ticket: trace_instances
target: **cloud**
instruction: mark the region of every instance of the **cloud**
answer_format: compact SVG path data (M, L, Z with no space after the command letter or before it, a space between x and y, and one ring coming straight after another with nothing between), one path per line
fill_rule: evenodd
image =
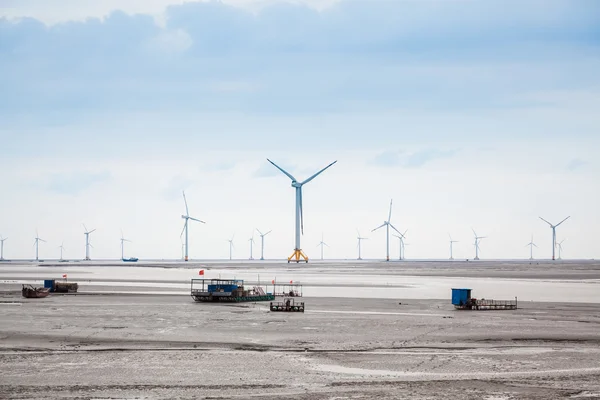
M385 151L377 155L366 163L371 165L385 167L395 167L400 166L406 168L417 168L436 160L452 157L456 154L457 150L448 150L426 149L410 153L407 153L399 151Z
M167 30L159 32L158 35L150 40L150 50L155 50L155 49L164 53L182 53L192 46L193 42L192 38L183 29L177 29L173 30Z
M53 174L45 178L43 183L38 182L35 186L39 185L52 192L65 195L77 195L96 185L109 182L112 178L111 173L107 172L82 172L60 173Z
M574 171L579 169L588 164L588 162L579 158L574 158L567 164L566 169L569 171Z

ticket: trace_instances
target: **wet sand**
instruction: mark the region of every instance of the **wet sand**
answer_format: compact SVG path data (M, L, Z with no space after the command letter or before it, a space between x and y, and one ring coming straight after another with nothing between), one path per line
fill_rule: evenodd
M304 297L307 309L304 314L274 313L268 311L268 303L214 304L194 303L189 296L164 294L93 294L82 284L79 295L56 295L43 299L22 299L15 283L0 284L0 398L178 398L187 399L204 398L399 399L557 399L600 398L600 301L593 297L589 303L521 302L518 311L455 311L447 299L405 299ZM593 280L599 269L595 264L554 270L571 280L581 273ZM509 266L513 279L520 279L519 269L531 274L527 266ZM435 268L421 267L424 275L436 273ZM389 268L385 265L372 270L385 275Z

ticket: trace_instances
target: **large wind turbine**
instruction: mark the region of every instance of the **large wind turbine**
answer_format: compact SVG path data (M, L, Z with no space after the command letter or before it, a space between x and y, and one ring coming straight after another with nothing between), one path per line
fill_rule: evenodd
M122 254L121 259L124 260L124 242L132 242L124 237L122 229L121 232L121 237L120 241L121 245L121 252Z
M84 226L85 232L84 231L85 239L85 260L90 260L89 252L90 244L89 239L89 235L97 229L90 230L89 232L85 224L81 224Z
M558 255L558 259L561 260L562 246L562 244L566 239L561 240L563 241L557 242L558 251L559 251Z
M358 236L357 237L358 243L357 248L358 246L358 260L362 260L361 255L361 242L362 240L366 240L369 239L365 237L361 237L360 233L357 229Z
M475 245L476 254L474 260L479 260L478 251L479 253L479 243L481 239L486 238L486 237L481 236L481 237L477 235L473 228L472 230L474 234L475 240L474 247Z
M4 241L8 239L7 238L3 238L0 234L0 260L4 260L3 253Z
M271 230L263 234L260 230L256 229L258 232L261 238L261 255L260 260L264 260L264 237L270 233L271 231Z
M390 202L390 206L388 220L383 222L383 224L376 228L371 231L373 232L385 226L386 228L386 261L389 261L389 228L391 227L399 234L401 234L400 230L399 232L391 223L392 205L393 198Z
M188 261L189 259L188 254L189 256L188 248L189 250L188 243L188 224L189 220L191 220L202 223L206 223L204 221L191 217L189 214L188 206L187 201L184 190L183 192L183 196L185 204L186 211L186 215L181 215L181 218L185 220L184 226L180 236L181 237L185 231L185 252L184 261Z
M317 247L320 246L321 248L321 260L325 259L323 257L323 250L324 246L330 247L328 246L330 245L328 245L324 242L323 235L322 233L322 240L320 242L317 246Z
M533 260L533 249L534 245L537 249L538 246L533 242L533 234L531 237L531 242L526 245L526 247L529 246L530 248L530 260Z
M62 262L63 258L64 244L64 242L59 246L57 247L60 248L60 259Z
M541 217L539 217L540 219L549 224L552 230L552 260L555 260L555 247L557 246L556 239L556 228L560 225L565 221L571 217L569 216L568 216L560 222L558 224L554 225Z
M455 243L459 241L454 241L449 233L450 243L450 260L453 260L453 243Z
M39 260L38 253L39 255L39 242L46 242L45 240L40 238L37 229L36 231L36 235L35 239L34 244L36 248L36 261Z
M291 179L291 186L295 188L296 193L295 218L295 246L294 253L288 258L288 262L293 260L298 263L302 259L308 263L308 258L302 251L300 243L301 234L303 234L303 221L302 198L302 186L306 184L337 162L337 160L333 162L310 177L302 182L298 182L297 179L270 160L266 159L274 166Z
M406 232L399 234L401 235L392 235L399 239L399 260L403 260L405 257L404 253L405 247L405 243L404 241L407 230L404 231Z
M231 239L227 240L229 243L229 260L232 260L232 250L234 246L233 244L233 240L235 235L233 235Z

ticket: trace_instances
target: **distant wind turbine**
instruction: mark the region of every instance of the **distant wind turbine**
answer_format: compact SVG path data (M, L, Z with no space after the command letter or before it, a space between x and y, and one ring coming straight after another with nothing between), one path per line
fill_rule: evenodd
M40 238L37 229L36 231L36 235L35 239L34 244L36 248L36 261L39 260L38 253L39 255L39 242L46 242L45 240Z
M89 239L89 235L95 231L96 229L89 231L85 225L86 224L82 224L85 230L84 234L85 236L85 260L90 260L90 252L89 250L91 245Z
M62 262L63 258L64 244L64 242L59 246L57 247L60 248L60 259Z
M188 206L187 201L184 190L183 192L183 196L185 204L186 211L186 215L181 215L181 218L185 220L184 226L180 236L181 237L185 231L185 252L184 261L188 262L189 258L189 251L188 253L189 248L188 243L189 245L188 238L188 224L189 220L195 221L198 222L205 224L205 222L201 220L191 217L189 214Z
M3 238L0 234L0 260L4 260L3 254L4 242L8 238Z
M391 223L392 205L392 200L390 202L390 207L389 211L388 220L383 222L383 224L376 228L371 231L373 232L383 227L386 227L386 261L389 261L389 228L392 227L397 233L401 235L401 232L396 229Z
M122 229L121 231L121 237L120 242L121 246L121 250L122 256L121 254L121 259L124 260L124 242L132 242L124 237Z
M453 260L453 243L457 243L458 241L453 240L450 234L449 233L450 243L450 260Z
M249 239L248 240L250 244L250 255L249 260L253 260L253 244L255 243L254 238L254 233L253 231L251 238Z
M271 230L263 234L260 230L256 229L258 232L261 238L261 255L260 260L264 260L264 237L270 233L271 231Z
M323 233L322 236L322 240L320 242L317 246L317 247L320 246L321 248L321 260L323 260L323 250L324 246L330 247L329 246L329 245L325 243L323 237Z
M405 259L405 243L404 241L407 230L404 231L406 232L399 234L401 235L392 235L399 239L399 260L401 260Z
M558 260L559 260L563 259L561 258L562 248L562 243L567 239L563 239L563 240L557 243L558 251Z
M358 243L357 248L358 246L358 260L362 260L361 255L361 241L363 240L367 240L369 239L365 237L361 237L360 233L357 228L357 232L358 236L357 237Z
M480 240L487 237L482 236L478 236L472 227L472 230L474 234L475 240L474 244L476 253L474 260L479 260L479 249L480 251L479 244Z
M291 184L295 189L296 194L295 215L295 246L294 253L288 258L288 262L293 261L300 262L302 258L308 264L308 257L303 252L300 244L301 234L303 234L303 219L302 196L302 187L337 162L337 160L333 162L310 177L302 182L298 182L296 178L284 170L272 161L267 159L270 163L291 179L292 183Z
M235 234L234 234L231 239L227 240L229 243L229 260L232 260L232 250L234 246L233 243L233 241Z
M558 224L554 225L541 217L538 217L545 222L551 227L552 231L552 260L555 260L555 247L557 247L556 238L556 228L560 225L565 221L571 217L569 216L568 216L560 222Z
M533 241L533 236L532 234L530 243L527 244L526 247L529 246L530 248L530 260L533 260L533 247L538 247Z

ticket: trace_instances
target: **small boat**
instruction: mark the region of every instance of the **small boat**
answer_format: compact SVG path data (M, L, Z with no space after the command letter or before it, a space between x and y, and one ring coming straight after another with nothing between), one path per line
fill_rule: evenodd
M123 258L122 261L125 262L137 262L138 260L138 258L132 257L128 258Z
M31 285L27 285L23 284L22 291L22 296L26 298L42 298L48 296L50 292L50 288L45 288L39 287L37 288Z

